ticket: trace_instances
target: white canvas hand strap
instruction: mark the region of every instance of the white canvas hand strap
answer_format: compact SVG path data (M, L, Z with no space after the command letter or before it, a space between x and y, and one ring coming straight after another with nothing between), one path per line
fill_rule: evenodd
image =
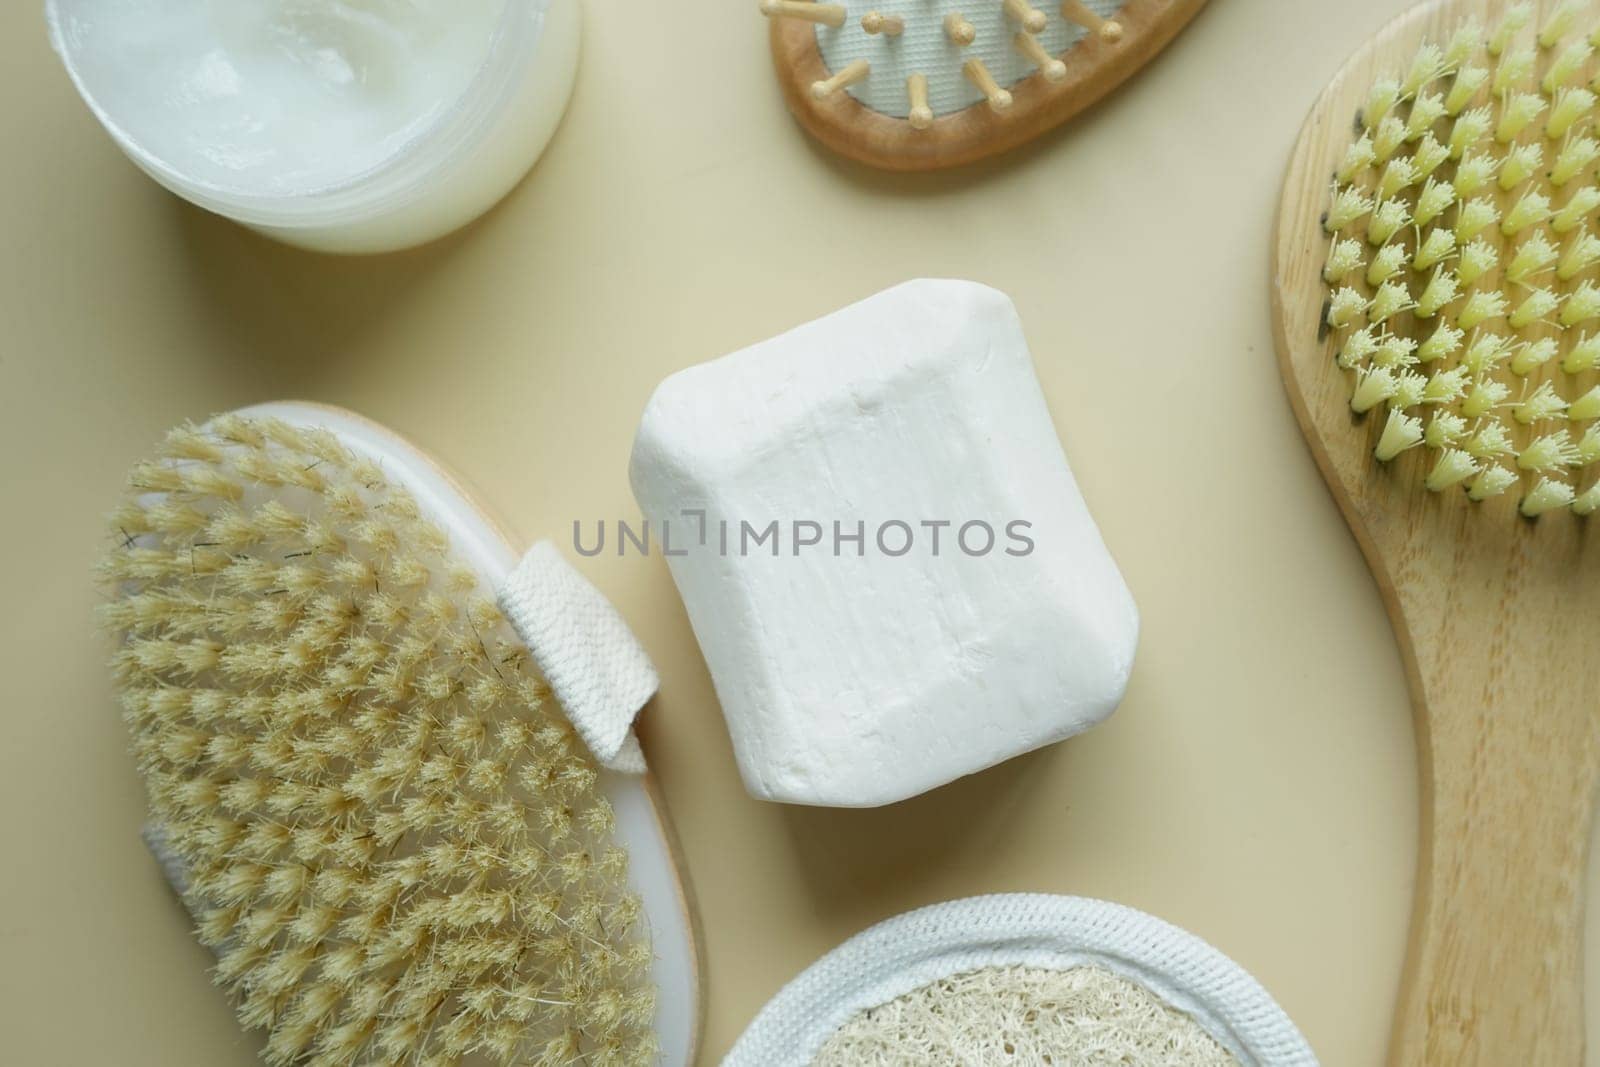
M659 682L655 668L622 617L604 596L562 557L548 541L534 545L508 577L498 596L499 605L530 652L566 715L600 764L613 770L640 775L647 767L631 726L640 709L656 692Z

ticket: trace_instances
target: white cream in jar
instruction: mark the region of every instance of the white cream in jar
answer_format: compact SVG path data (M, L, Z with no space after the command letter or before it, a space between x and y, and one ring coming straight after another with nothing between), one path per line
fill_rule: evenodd
M531 166L554 131L567 101L576 67L579 18L576 0L46 0L52 38L81 94L129 157L169 188L200 205L291 242L331 251L380 251L421 243L468 223L499 200Z

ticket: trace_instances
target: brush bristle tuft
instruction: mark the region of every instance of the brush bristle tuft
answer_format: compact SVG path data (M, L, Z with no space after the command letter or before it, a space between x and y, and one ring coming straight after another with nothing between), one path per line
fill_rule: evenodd
M1534 4L1514 3L1494 26L1463 22L1448 39L1421 44L1408 63L1373 82L1351 141L1338 153L1329 211L1325 217L1328 350L1350 381L1352 410L1382 415L1367 423L1376 458L1407 468L1433 492L1461 486L1475 502L1509 494L1528 518L1563 509L1585 516L1600 509L1600 242L1600 59L1600 27L1579 24L1589 5L1570 2L1550 7L1536 24Z

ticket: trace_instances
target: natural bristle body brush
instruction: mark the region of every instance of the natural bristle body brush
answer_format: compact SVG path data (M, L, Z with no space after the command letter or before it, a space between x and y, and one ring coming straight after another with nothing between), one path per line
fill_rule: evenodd
M1600 196L1597 186L1600 13L1588 4L1432 0L1399 18L1349 59L1312 109L1289 163L1275 236L1273 290L1277 347L1288 394L1317 462L1372 568L1399 640L1414 707L1423 804L1416 901L1391 1050L1393 1064L1581 1064L1584 1051L1582 980L1583 883L1600 760L1600 471Z
M503 594L523 571L505 536L430 460L392 434L345 411L305 404L271 404L179 429L129 476L129 499L115 512L103 572L110 594L102 619L117 638L113 672L152 810L147 836L217 958L216 979L233 997L243 1025L266 1032L264 1057L271 1064L689 1064L699 1023L694 926L650 778L601 766L554 693L572 680L542 673Z

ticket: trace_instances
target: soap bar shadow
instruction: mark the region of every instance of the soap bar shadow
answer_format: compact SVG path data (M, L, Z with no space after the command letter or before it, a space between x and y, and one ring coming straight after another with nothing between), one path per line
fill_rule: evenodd
M981 872L989 865L983 854L998 841L1016 809L1025 804L1061 753L1058 744L1031 752L911 799L880 808L860 809L782 806L782 812L818 915L855 911L864 903L876 914L878 901L890 900L896 911L930 901L922 896L952 876L977 872L978 878L961 895L988 891Z

